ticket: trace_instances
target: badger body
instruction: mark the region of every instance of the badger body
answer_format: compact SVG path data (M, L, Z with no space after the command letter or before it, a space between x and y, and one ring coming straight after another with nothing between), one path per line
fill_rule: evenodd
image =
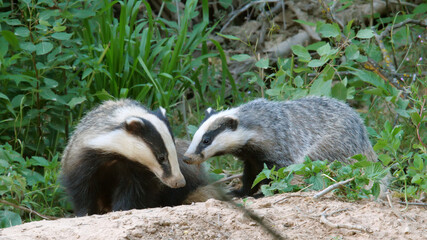
M244 170L242 179L243 185L241 189L234 192L237 196L252 195L259 189L259 184L251 189L253 181L263 168L264 163L270 168L274 166L283 167L296 163L302 163L307 155L311 160L337 160L345 162L352 156L358 154L366 155L368 159L372 161L376 160L376 155L368 138L363 122L358 114L346 104L333 99L322 97L308 97L291 101L270 101L263 99L258 99L247 103L235 108L215 113L212 109L207 109L205 118L196 133L185 155L187 163L200 163L211 157L230 153L244 162Z
M190 193L207 184L204 171L200 166L189 165L182 162L183 153L188 146L186 142L178 141L176 146L163 108L153 112L133 100L119 100L117 101L107 101L88 113L80 122L65 148L62 159L61 181L72 201L76 216L96 214L101 214L112 211L177 205L182 204Z

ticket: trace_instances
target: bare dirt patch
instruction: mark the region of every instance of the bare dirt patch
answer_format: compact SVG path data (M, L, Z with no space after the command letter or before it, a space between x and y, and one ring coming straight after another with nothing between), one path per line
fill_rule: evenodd
M248 218L239 210L227 203L212 199L205 202L181 206L127 211L76 218L65 218L53 221L38 221L0 230L0 239L131 239L273 239L258 224ZM425 239L427 235L427 212L425 207L410 206L406 209L403 205L394 204L394 210L387 204L372 201L344 202L332 197L326 197L320 200L313 200L313 193L307 193L297 194L293 193L255 199L251 198L245 200L245 206L260 216L267 225L271 226L285 238L292 239ZM340 226L344 225L362 228L362 230L339 228L323 223L321 219L322 212L326 217L327 222ZM242 200L237 201L242 204Z

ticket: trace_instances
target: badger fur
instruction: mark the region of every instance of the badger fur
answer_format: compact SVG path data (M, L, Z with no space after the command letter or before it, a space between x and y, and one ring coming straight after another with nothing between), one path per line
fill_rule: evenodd
M242 188L234 192L237 196L252 195L259 189L259 184L251 189L253 181L263 168L264 163L270 168L274 166L283 167L296 163L302 163L307 155L311 160L337 160L345 162L352 156L358 154L366 155L369 160L376 161L376 155L373 150L363 123L359 115L346 104L333 99L322 97L309 97L290 101L270 101L263 99L258 99L228 110L216 112L211 109L207 109L205 118L196 132L188 149L185 154L187 163L200 163L211 157L230 153L244 162L244 170L242 180L243 184Z
M117 101L107 101L88 113L80 122L64 151L62 161L61 182L70 196L77 216L96 214L101 214L112 211L176 205L183 203L188 195L200 187L207 184L204 171L200 166L184 164L182 160L184 151L188 147L188 143L177 140L178 154L164 109L153 112L133 100L119 100Z

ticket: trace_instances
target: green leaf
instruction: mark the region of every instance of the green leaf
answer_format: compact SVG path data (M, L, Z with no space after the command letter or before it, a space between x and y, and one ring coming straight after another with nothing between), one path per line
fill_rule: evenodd
M385 154L380 154L378 157L383 164L383 165L387 166L392 162L392 158L389 155Z
M74 13L74 17L81 19L89 18L90 17L95 16L95 12L94 11L89 9L84 9L86 10L79 10Z
M269 59L267 58L262 58L264 59L260 59L256 64L255 62L255 66L256 66L260 68L267 69L269 66Z
M419 112L411 112L410 115L412 121L415 126L419 126L417 125L420 124L421 120L421 118L419 114L417 113Z
M219 33L216 34L227 39L240 41L240 38L236 37L232 35L226 35Z
M15 34L10 31L4 30L5 31L1 31L2 34L4 38L4 40L5 38L14 49L19 49L19 42L15 35Z
M317 78L313 83L313 84L310 89L310 95L323 96L330 96L331 92L331 88L332 80L324 81L322 80L324 79Z
M311 57L307 49L300 45L293 45L291 48L294 54L298 56L300 61L307 62L311 60Z
M86 68L83 73L82 76L81 80L82 79L85 79L89 74L93 72L93 69L91 68Z
M323 66L326 62L326 60L316 59L312 60L308 63L308 65L306 66L311 67L319 67Z
M4 99L8 101L9 103L10 101L10 99L4 94L0 92L0 99Z
M53 29L55 32L62 32L66 30L66 26L54 26Z
M22 42L24 43L20 43L21 50L22 49L28 51L30 53L34 52L36 50L36 46L31 42Z
M71 99L67 105L72 109L77 105L78 105L84 102L85 100L86 102L86 97L75 97Z
M295 77L294 82L295 86L300 87L302 87L304 83L304 80L300 77L302 76L297 75L299 76Z
M5 21L8 25L13 26L21 25L21 22L17 19L6 19L6 21Z
M379 196L380 192L380 186L379 182L375 182L372 187L371 190L374 197L377 198Z
M28 28L24 27L19 27L15 29L15 35L22 37L28 37L30 34L30 30L29 32Z
M49 161L42 157L34 156L29 160L29 163L33 166L49 166Z
M13 226L22 224L21 218L19 214L6 210L2 211L0 211L0 228L5 228Z
M419 14L426 13L427 11L427 3L422 3L424 4L421 4L415 7L413 11L414 14Z
M50 88L54 88L58 86L58 82L52 79L48 78L44 78L44 82L46 86L46 87Z
M270 89L266 90L266 94L270 96L280 96L281 94L281 89L279 88L272 88L274 89Z
M293 21L298 23L301 24L307 25L310 26L314 27L317 25L315 23L301 20L293 20Z
M416 156L415 154L413 165L414 163L414 166L417 170L422 171L424 167L424 163L423 160L419 154L417 154Z
M316 28L318 29L317 30L322 36L327 38L332 37L337 37L340 33L339 29L337 29L337 27L331 24L323 24L319 26L321 27Z
M56 39L61 40L69 40L73 34L73 33L57 32L56 32L51 35L51 36Z
M33 171L29 169L23 169L22 171L22 175L26 178L27 182L27 185L32 186L33 186L40 183L45 183L45 178L39 173L35 171Z
M40 43L35 46L36 48L36 54L39 55L44 55L50 52L53 48L53 44L49 42L42 42Z
M374 36L373 31L374 30L368 29L363 29L359 31L356 35L357 38L364 39L368 39L373 37Z
M252 57L246 54L239 54L237 55L233 55L231 58L231 60L237 61L239 62L247 60L251 58Z
M358 58L359 58L360 53L358 47L356 45L352 44L346 48L345 51L345 55L348 60L354 60Z
M330 54L331 54L331 45L330 47L329 43L327 43L321 47L317 49L318 54L321 56L326 56Z
M347 89L344 85L344 84L340 82L336 84L332 87L331 93L332 97L342 100L346 100L347 98Z

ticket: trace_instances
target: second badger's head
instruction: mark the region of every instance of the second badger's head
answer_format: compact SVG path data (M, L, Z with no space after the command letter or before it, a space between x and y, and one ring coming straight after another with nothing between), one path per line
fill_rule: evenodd
M135 101L130 100L106 101L97 108L93 110L82 120L81 125L76 129L76 134L81 136L83 141L82 146L85 148L101 151L106 154L119 155L131 161L137 162L146 167L158 177L163 183L172 188L177 188L185 186L186 182L180 170L174 141L166 114L163 108L153 112L147 109Z
M234 108L219 112L215 112L210 108L205 111L205 118L196 132L189 147L184 155L185 157L184 162L192 164L197 164L202 162L211 157L230 153L242 147L252 136L252 131L247 131L240 123L238 115L239 108Z

